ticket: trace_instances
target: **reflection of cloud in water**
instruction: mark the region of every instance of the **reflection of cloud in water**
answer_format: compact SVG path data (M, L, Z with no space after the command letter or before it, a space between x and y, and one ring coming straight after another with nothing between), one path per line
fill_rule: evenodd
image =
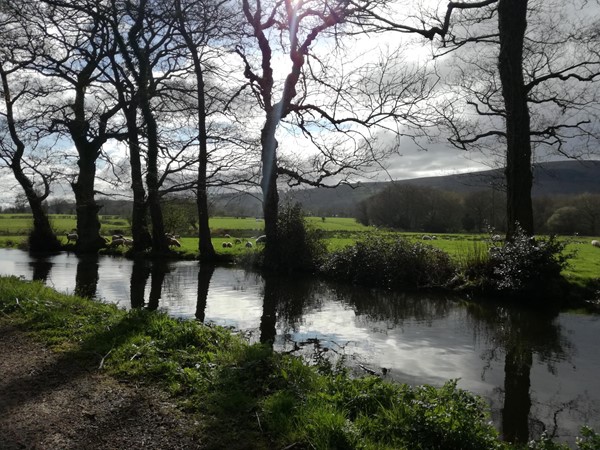
M318 338L322 345L332 342L344 348L345 355L358 360L374 370L382 368L391 369L390 377L400 381L409 382L418 379L420 384L426 382L439 385L452 378L461 378L463 386L467 384L469 388L480 392L486 391L487 384L481 381L478 370L471 370L482 364L473 344L472 334L462 330L460 313L453 311L450 316L427 321L428 325L423 331L423 321L403 320L402 327L392 328L388 322L370 320L368 316L356 316L355 312L343 303L332 300L323 302L323 307L316 311L305 312L297 332L291 334L292 339L299 342L312 338Z

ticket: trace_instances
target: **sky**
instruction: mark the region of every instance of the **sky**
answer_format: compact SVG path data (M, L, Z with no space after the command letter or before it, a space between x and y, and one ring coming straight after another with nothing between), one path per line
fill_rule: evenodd
M424 177L447 175L484 170L501 165L500 161L489 155L478 152L467 152L453 148L443 137L434 142L423 143L426 151L414 144L410 139L401 137L397 155L382 163L385 169L370 179L379 181L393 179L397 180ZM366 39L354 42L351 50L362 58L366 55L375 55L377 49L384 49L392 44L397 44L401 42L401 38L399 34L387 35L371 35ZM0 172L0 205L5 206L11 203L15 193L20 191L12 177L9 173ZM419 62L428 59L431 49L431 45L418 45L413 47L406 45L408 61ZM438 59L438 69L440 73L448 73L457 62L453 57ZM55 186L53 195L72 197L69 186L65 184ZM554 160L558 157L548 155L544 155L539 152L536 156L537 161ZM600 21L596 4L592 1L588 7L590 12ZM276 55L275 62L285 68L287 60ZM445 2L429 1L422 2L427 5L439 4L443 9ZM283 137L282 147L285 147L287 137ZM598 155L591 158L598 159Z

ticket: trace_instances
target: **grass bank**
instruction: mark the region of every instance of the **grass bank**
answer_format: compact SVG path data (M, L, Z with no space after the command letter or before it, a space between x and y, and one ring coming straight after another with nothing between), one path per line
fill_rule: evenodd
M182 410L202 417L198 422L205 441L215 448L239 447L234 443L253 442L253 448L384 449L502 449L517 448L501 441L490 423L484 402L478 397L459 389L452 381L439 388L428 386L413 387L385 382L376 377L352 379L342 369L328 366L310 367L297 358L275 353L267 346L249 344L228 330L191 321L176 320L159 313L142 310L123 311L109 305L58 293L36 282L25 282L12 277L1 277L0 282L0 321L7 321L24 329L66 357L84 360L89 365L118 378L159 385L176 398ZM580 448L585 449L600 443L598 435L585 431L590 435L581 441ZM549 441L541 441L533 448L556 449L566 448Z
M351 218L327 217L306 217L306 223L319 231L329 252L340 250L370 236L375 238L398 237L409 242L420 242L446 252L459 266L469 260L487 252L490 235L458 233L437 235L437 240L422 241L423 233L387 231L361 225ZM256 251L255 238L263 233L264 220L255 218L214 217L209 220L213 235L213 244L219 256L225 261L231 261L249 252ZM559 238L567 243L564 251L573 255L562 274L574 287L596 290L600 279L600 250L589 243L594 239L600 240L599 236L584 236ZM31 214L0 214L0 247L24 247L32 224ZM129 234L129 225L126 219L116 216L99 216L102 225L101 232L107 239L114 233ZM184 232L180 240L182 246L177 249L177 257L184 259L194 259L198 257L198 239L191 230L187 236ZM65 234L76 227L76 217L72 215L51 215L52 224L62 242L66 244ZM112 254L122 254L126 252L126 247L103 251ZM253 242L253 249L248 249L245 245L247 241ZM224 246L225 243L232 243L231 247Z

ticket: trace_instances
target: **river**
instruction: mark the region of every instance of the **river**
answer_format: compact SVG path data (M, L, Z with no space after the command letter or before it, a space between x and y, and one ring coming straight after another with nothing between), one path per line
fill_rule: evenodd
M172 316L210 322L234 328L254 342L272 343L275 350L298 354L307 359L341 361L357 374L374 372L388 379L407 383L440 385L450 379L458 379L458 386L483 396L489 403L494 423L506 439L520 441L538 437L546 429L549 435L572 445L581 425L587 424L600 432L600 353L598 349L600 317L574 313L545 313L490 303L474 305L459 299L429 294L399 293L348 286L307 279L268 277L231 267L202 267L194 261L136 261L106 256L81 258L69 253L40 258L19 250L0 248L0 274L40 280L59 291L83 295L126 308L139 307L164 310Z

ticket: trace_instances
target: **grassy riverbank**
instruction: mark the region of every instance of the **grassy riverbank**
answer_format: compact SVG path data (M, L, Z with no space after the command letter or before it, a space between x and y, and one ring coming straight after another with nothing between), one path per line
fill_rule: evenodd
M161 314L142 310L124 311L112 306L58 293L35 282L24 282L14 278L0 278L0 322L8 322L25 330L63 356L84 361L87 366L120 379L160 386L171 394L186 413L196 416L200 435L209 448L267 448L368 449L496 449L513 447L500 441L489 421L484 401L458 388L451 382L440 388L428 386L414 387L384 382L375 376L352 380L342 369L325 366L309 367L297 358L275 353L267 346L249 344L228 330L191 321L176 320ZM598 436L592 435L585 443L598 443ZM537 448L559 448L541 442ZM255 443L244 447L240 442Z
M400 237L412 242L421 242L422 233L384 231L362 225L351 218L331 218L307 217L307 223L320 231L329 251L339 250L369 236L388 236ZM217 252L226 258L233 258L249 251L243 244L263 233L264 223L261 219L249 218L215 217L210 219L210 226L213 231L213 244ZM592 239L600 240L600 236L586 237L579 236L560 238L567 241L566 252L573 254L568 266L563 272L566 279L577 285L584 286L600 277L600 250L590 245ZM488 235L455 233L438 235L437 239L422 242L448 253L453 259L459 263L487 250ZM32 219L30 214L0 214L0 247L21 247L26 245L27 235L31 228ZM117 216L101 216L102 234L108 238L114 233L129 234L129 224L125 219ZM74 215L51 215L51 221L60 239L66 244L65 234L76 228L76 219ZM190 258L197 257L198 239L192 235L183 235L180 240L182 246L178 250L183 257ZM222 247L224 242L232 242L232 247ZM125 252L126 248L119 248L117 252ZM236 239L240 240L242 244L236 244Z

